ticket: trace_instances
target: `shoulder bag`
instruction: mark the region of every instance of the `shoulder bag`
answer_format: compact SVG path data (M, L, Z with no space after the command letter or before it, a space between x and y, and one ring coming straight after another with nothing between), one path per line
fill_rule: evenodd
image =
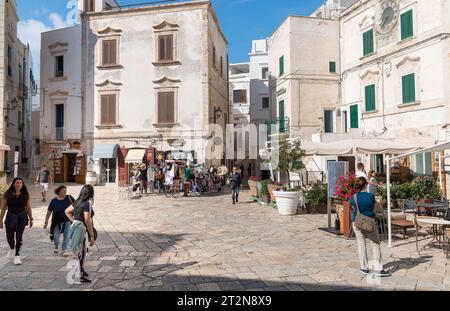
M355 193L354 198L355 204L357 209L357 213L355 221L355 227L359 229L364 232L371 233L375 230L376 226L376 219L362 214L361 215L360 211L357 198L357 196Z

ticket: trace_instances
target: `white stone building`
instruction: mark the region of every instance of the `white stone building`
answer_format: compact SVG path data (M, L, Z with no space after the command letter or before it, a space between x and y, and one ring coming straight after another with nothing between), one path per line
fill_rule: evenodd
M35 142L35 160L34 167L38 169L43 163L54 173L55 182L71 182L84 183L86 171L86 155L88 151L86 140L83 134L82 125L82 106L83 96L81 86L82 79L81 60L81 25L41 33L41 71L40 76L41 98L39 125L40 141Z
M234 64L230 64L229 69L230 95L233 105L233 124L250 124L250 63L234 63Z
M219 22L209 1L190 1L168 4L164 3L140 6L120 6L114 1L95 1L95 7L90 0L82 5L83 70L82 75L85 79L81 89L85 96L85 102L82 107L82 132L86 134L87 146L95 161L94 169L101 178L100 182L125 184L130 180L128 162L155 161L155 152L160 156L190 158L208 165L205 143L211 144L215 135L203 130L208 124L216 123L224 128L229 116L228 87L227 41L221 30ZM215 144L224 141L223 135L216 134L219 138L214 139ZM216 164L221 162L223 154L219 153Z

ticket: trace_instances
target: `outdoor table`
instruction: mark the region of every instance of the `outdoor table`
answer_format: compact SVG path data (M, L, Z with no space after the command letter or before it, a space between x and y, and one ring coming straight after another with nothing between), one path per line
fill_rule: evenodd
M429 242L419 250L419 253L426 247L428 246L436 240L439 244L439 248L441 243L439 237L438 226L442 226L443 230L443 240L444 254L445 252L447 259L448 257L448 246L447 231L445 227L450 225L450 221L445 220L437 218L422 218L418 217L417 222L434 225L433 226L433 237L431 241Z
M436 210L439 208L443 207L443 205L442 204L430 203L422 203L416 202L418 210L420 208L418 207L423 207L429 210L432 210L432 214L435 215Z

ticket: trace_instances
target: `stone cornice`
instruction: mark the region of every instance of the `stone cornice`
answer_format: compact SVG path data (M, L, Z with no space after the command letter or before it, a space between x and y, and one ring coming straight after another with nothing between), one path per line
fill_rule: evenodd
M105 81L101 83L95 84L97 87L104 87L109 85L116 86L120 86L124 85L120 82L113 82L108 79L106 80Z

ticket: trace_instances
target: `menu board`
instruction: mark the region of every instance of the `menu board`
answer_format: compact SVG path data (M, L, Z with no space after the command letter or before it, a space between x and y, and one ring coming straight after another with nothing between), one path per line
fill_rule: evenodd
M61 160L62 159L55 159L54 162L54 167L55 173L53 174L58 175L60 175L62 172L61 165L62 167Z
M75 171L75 175L83 175L83 157L78 157L76 158Z

